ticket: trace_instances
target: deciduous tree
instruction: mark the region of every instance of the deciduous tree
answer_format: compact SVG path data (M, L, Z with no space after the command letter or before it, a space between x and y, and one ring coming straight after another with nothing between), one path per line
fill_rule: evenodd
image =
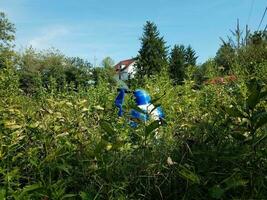
M15 27L7 18L5 14L6 13L0 12L0 69L4 67L11 66L12 60L13 55L14 57L14 52L12 51L12 47L13 47L12 43L15 39Z

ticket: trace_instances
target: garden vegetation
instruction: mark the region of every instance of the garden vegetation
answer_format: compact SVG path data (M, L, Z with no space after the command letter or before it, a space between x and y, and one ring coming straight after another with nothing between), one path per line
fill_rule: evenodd
M137 129L129 126L127 113L135 107L132 98L127 97L124 107L126 116L119 119L114 102L117 92L118 83L113 79L114 73L112 68L113 62L110 58L103 60L104 67L94 67L84 59L67 57L56 50L39 51L29 48L19 53L14 50L15 28L2 12L0 19L0 198L17 200L40 199L44 200L75 199L87 200L102 199L267 199L267 193L267 87L267 32L262 30L242 36L239 31L239 40L231 39L223 42L215 57L210 59L201 65L196 66L196 54L192 47L176 44L169 55L164 39L153 22L146 22L141 40L141 48L136 58L138 73L135 79L128 82L132 90L141 87L151 94L154 105L161 106L164 110L166 117L161 125L156 121L139 122Z

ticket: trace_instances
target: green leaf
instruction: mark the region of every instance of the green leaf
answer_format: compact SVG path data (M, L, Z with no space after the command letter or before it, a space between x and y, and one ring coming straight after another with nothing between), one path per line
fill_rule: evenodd
M4 121L4 123L5 127L12 130L17 129L23 128L22 127L22 126L15 123L17 122L14 121Z
M247 104L248 108L251 108L249 109L253 110L259 101L260 100L259 96L260 98L260 91L261 89L259 84L257 80L255 79L254 79L250 80L250 81L247 86L248 86L248 90L249 92L247 100Z
M98 105L93 107L97 110L104 110L104 108L102 106Z
M264 91L260 93L259 96L260 99L263 100L267 97L267 91Z
M41 188L43 187L38 183L36 184L28 185L23 188L21 192L20 190L20 193L18 197L18 199L20 199L27 194L27 193L32 192Z
M179 172L180 177L184 178L184 179L193 183L194 184L200 184L200 178L195 173L191 171L187 168L185 166L179 165L180 170L179 170L178 174Z
M218 185L214 186L209 190L209 192L210 196L215 199L221 199L224 193L224 190Z
M116 142L112 144L112 150L117 150L121 148L121 146L122 148L125 143L122 141L116 141Z
M245 186L248 182L248 181L241 179L233 179L226 182L227 186L225 190L227 190L238 187L243 186Z
M5 199L6 193L6 189L4 188L0 188L0 199L5 200L6 198Z
M262 112L256 114L252 116L253 121L255 125L255 129L257 129L266 124L267 122L267 113L266 111L262 111Z
M59 164L61 165L57 165L57 168L65 172L70 175L69 167L70 169L71 167L72 166L65 164Z
M156 102L162 98L162 97L166 95L166 92L164 92L164 94L159 97L152 100L151 103L152 104L156 103Z
M106 121L100 121L100 125L102 129L104 129L107 133L115 135L116 133L112 126L110 125L111 124Z
M91 200L94 198L92 196L85 192L80 192L80 194L79 194L82 200Z
M160 121L156 120L157 121L153 121L152 123L145 127L145 134L148 135L160 126Z
M234 188L242 186L247 186L245 185L249 182L243 179L242 178L239 174L234 174L232 175L224 180L224 181L221 182L226 184L226 186L225 190L234 189Z
M106 149L109 144L110 143L103 139L98 143L97 143L95 148L94 153L98 155L99 154L103 151L102 150Z
M267 134L264 135L260 137L255 138L254 141L256 140L257 141L253 143L253 147L254 147L267 138Z
M72 200L74 196L75 197L78 195L74 194L68 194L64 195L61 199L63 199L72 198Z
M231 136L237 140L242 141L244 141L246 138L247 137L242 134L234 132L235 133L231 133Z
M243 116L242 112L235 107L236 106L230 105L230 107L225 107L223 108L226 112L228 114L232 117L243 117Z

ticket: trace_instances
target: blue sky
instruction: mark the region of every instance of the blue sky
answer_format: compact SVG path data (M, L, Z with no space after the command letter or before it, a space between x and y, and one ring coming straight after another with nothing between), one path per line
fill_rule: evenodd
M140 47L140 38L143 32L142 27L148 19L156 23L161 34L164 38L170 48L175 44L191 45L195 49L198 56L198 64L214 56L220 44L219 36L225 38L231 34L229 30L235 28L237 18L239 18L242 29L247 23L252 30L256 30L263 14L264 10L267 5L267 0L173 0L81 0L0 0L0 10L5 12L10 20L15 24L17 29L16 36L16 48L21 51L25 48L31 45L35 48L40 50L52 47L59 49L61 52L69 56L78 56L86 59L93 63L99 64L105 56L109 56L115 60L115 62L136 56ZM267 23L267 17L266 15L260 28L263 28Z

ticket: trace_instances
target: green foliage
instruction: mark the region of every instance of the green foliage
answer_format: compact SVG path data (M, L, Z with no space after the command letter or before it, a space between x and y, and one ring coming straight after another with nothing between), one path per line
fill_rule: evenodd
M92 71L92 76L94 84L95 85L102 85L100 84L104 83L108 84L109 87L116 87L117 83L114 77L115 75L115 70L111 67L95 67Z
M174 83L178 84L182 84L183 80L184 82L185 74L185 53L185 48L183 45L177 46L179 45L175 45L171 52L171 54L169 68L170 77L174 80Z
M208 60L201 65L201 69L200 69L203 76L206 76L203 78L207 79L210 79L216 77L220 75L220 72L214 59L210 59Z
M185 49L184 45L175 45L171 52L169 64L169 72L171 79L173 79L174 84L182 84L183 82L186 78L186 71L189 66L195 66L196 64L196 59L197 59L195 51L193 50L191 46L189 46L186 48Z
M113 60L111 59L113 58L107 57L105 58L104 58L102 62L102 66L105 68L112 68L114 65L115 64Z
M144 88L151 94L153 105L163 107L166 117L162 122L152 120L144 122L138 121L138 127L132 128L129 124L129 111L134 108L133 98L126 97L124 109L124 117L119 118L113 102L117 94L116 86L111 77L112 69L108 67L92 69L93 73L94 86L85 88L77 86L87 81L91 71L89 63L78 58L67 58L58 52L37 52L32 49L26 50L23 55L18 55L16 62L9 59L0 72L0 199L153 199L265 199L267 195L267 151L266 147L267 143L266 71L267 65L264 55L260 54L263 58L262 62L258 56L254 56L253 73L249 74L243 67L240 55L244 55L244 60L248 59L245 53L250 48L265 52L262 40L245 47L239 47L239 55L231 69L239 77L232 84L204 84L196 90L194 76L198 71L203 77L212 78L220 74L215 60L211 59L198 69L193 66L186 67L184 85L173 85L167 69L143 78ZM188 58L191 66L194 60ZM195 57L190 53L190 58Z
M195 66L196 64L197 57L196 54L195 50L189 45L189 47L188 45L185 52L185 56L186 66Z
M266 144L266 107L264 103L266 96L266 86L257 79L244 82L237 82L235 87L230 88L223 85L207 85L198 90L193 90L194 80L186 80L184 85L173 86L167 72L145 79L145 88L151 94L154 105L160 104L164 109L167 123L162 126L156 121L141 123L135 130L128 125L127 113L132 109L131 100L126 98L125 111L125 118L118 118L113 103L116 93L115 87L107 87L107 83L101 82L95 87L91 87L85 90L50 93L46 91L38 98L27 97L20 92L18 86L18 81L14 81L12 88L13 95L2 96L0 103L0 139L2 145L0 149L0 193L4 198L23 199L38 199L42 198L57 199L69 198L86 199L156 199L161 195L163 199L234 198L263 198L266 194ZM0 86L1 96L8 92L6 82L13 76L12 72L2 71Z
M12 50L13 45L12 44L15 38L15 25L10 22L9 21L6 16L5 13L1 12L0 13L0 69L3 68L7 68L12 66L13 62L14 53Z
M163 69L167 67L167 47L165 46L165 42L163 37L161 37L156 25L153 22L147 21L143 29L144 30L143 35L141 39L141 48L137 57L137 74L138 78L144 78L142 77L147 76L149 77L156 74L160 73Z
M232 47L230 43L223 43L219 49L216 54L215 61L216 62L218 66L218 70L221 71L222 74L228 74L230 70L232 65L233 65L235 57L235 51L233 47Z
M11 43L14 41L15 37L15 25L10 22L9 21L6 16L5 13L1 12L0 13L0 49L3 50L4 48L8 48L11 47Z
M256 32L250 35L249 38L248 45L241 48L238 54L237 59L238 64L242 66L244 68L246 75L255 76L262 63L266 63L267 57L267 31L263 32L259 31L261 32Z
M266 62L267 56L266 58L267 52L266 48L267 44L267 30L261 31L255 31L254 33L250 33L250 30L246 29L246 34L244 38L242 37L242 33L239 28L239 23L236 30L232 32L234 38L228 37L228 42L222 40L223 43L217 52L215 59L216 64L214 67L218 68L222 76L223 75L231 73L236 72L238 66L239 67L238 72L242 71L246 76L250 75L254 77L260 64Z
M43 52L39 52L30 47L23 52L22 55L18 55L17 64L20 77L20 86L23 91L28 95L36 95L44 86L46 89L51 88L51 83L54 82L54 90L70 90L68 89L78 90L79 87L86 88L93 84L93 70L91 64L85 60L76 57L72 58L70 57L66 57L57 50L51 49Z

